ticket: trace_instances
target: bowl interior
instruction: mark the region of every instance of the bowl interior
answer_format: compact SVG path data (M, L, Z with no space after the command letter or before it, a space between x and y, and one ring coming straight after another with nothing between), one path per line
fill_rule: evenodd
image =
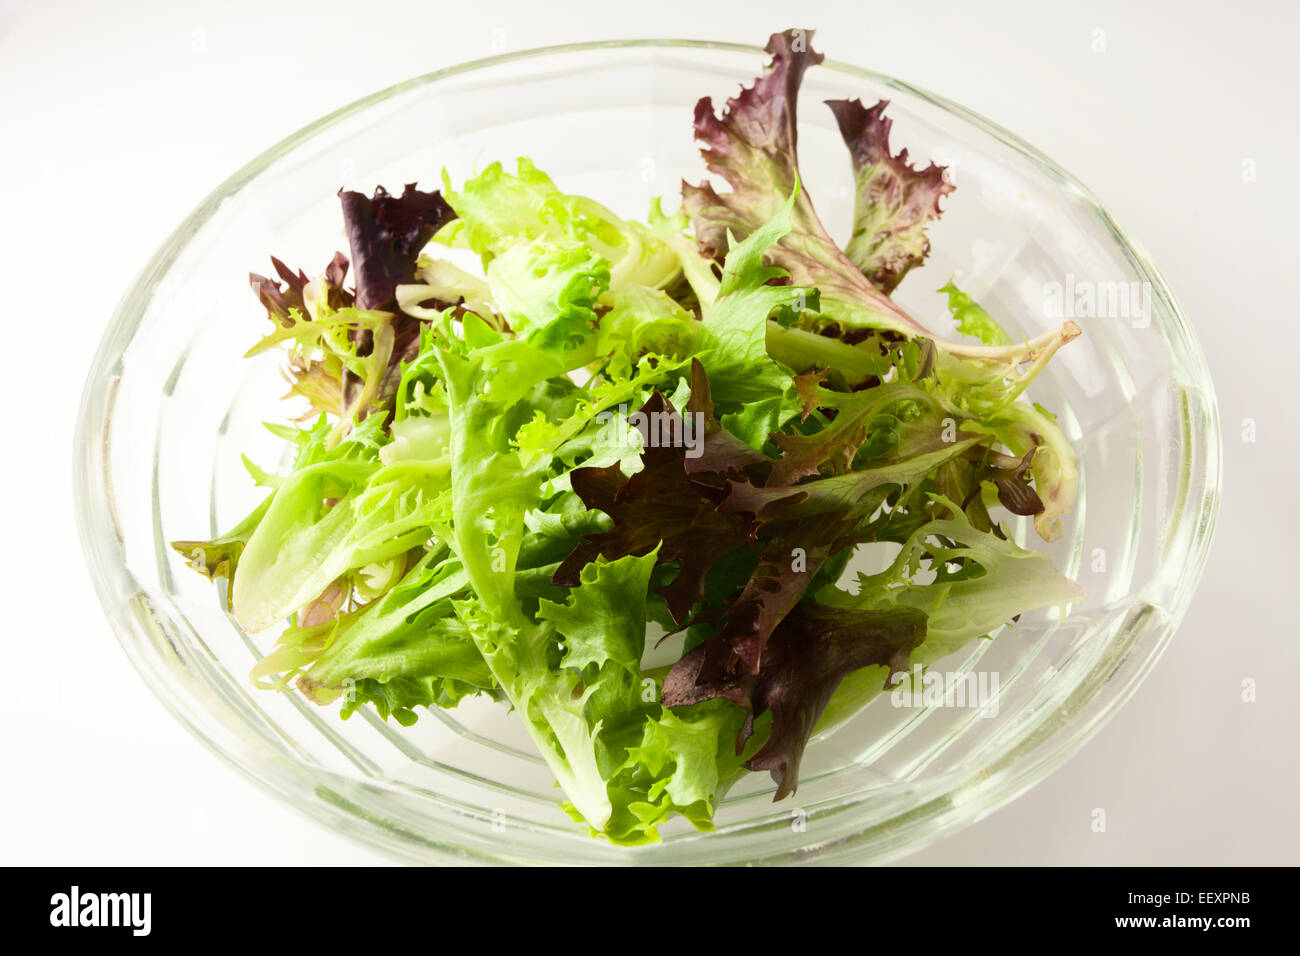
M125 645L155 691L201 737L264 784L338 828L413 858L589 862L720 862L898 855L980 815L1032 783L1090 735L1155 661L1194 587L1213 515L1218 466L1213 399L1199 352L1160 278L1088 193L1048 161L977 117L892 80L829 63L808 73L799 105L803 181L833 235L847 239L852 207L850 164L825 98L890 98L894 146L948 166L956 187L931 235L932 255L901 286L895 298L936 332L952 330L939 288L952 276L1014 334L1030 336L1073 316L1086 333L1059 354L1029 394L1057 415L1079 454L1080 498L1060 540L1045 546L1023 522L1012 527L1024 544L1046 550L1088 595L1066 618L1040 611L942 661L935 669L985 680L987 706L896 706L887 695L809 747L798 794L778 804L765 774L746 777L721 806L714 835L671 826L660 846L628 851L590 840L559 810L552 778L512 715L493 703L469 701L404 728L364 712L345 722L295 695L255 690L245 675L276 633L242 634L207 581L187 568L165 543L223 532L260 500L239 456L274 467L284 450L260 423L292 415L276 356L241 359L266 322L245 278L275 256L314 275L345 242L335 193L341 187L435 185L444 166L456 183L492 160L529 156L567 191L589 194L628 217L642 217L655 195L673 208L681 182L703 176L689 121L695 100L709 94L719 104L764 65L756 48L644 43L567 48L504 58L412 81L340 112L278 146L218 190L173 237L128 296L110 330L87 389L80 439L83 530L101 595Z

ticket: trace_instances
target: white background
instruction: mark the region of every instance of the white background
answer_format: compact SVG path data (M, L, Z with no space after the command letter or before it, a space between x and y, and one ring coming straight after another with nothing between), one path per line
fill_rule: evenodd
M262 149L333 108L407 77L494 52L601 37L672 36L757 42L785 26L815 27L828 55L890 73L957 100L1019 133L1091 185L1159 262L1206 347L1218 390L1224 433L1225 494L1215 545L1199 594L1165 657L1134 699L1068 764L1026 796L952 838L910 858L917 863L1253 864L1300 863L1297 595L1297 439L1300 144L1295 108L1297 7L1286 2L1186 3L721 2L631 4L367 2L0 2L0 274L9 285L0 319L4 344L0 549L5 615L0 665L0 862L54 864L377 863L381 858L309 822L251 785L188 737L137 679L100 614L81 559L71 513L71 430L83 378L112 307L156 246L212 187ZM1091 831L1093 808L1107 811L1107 832ZM1244 679L1257 681L1257 702L1240 699ZM1242 441L1244 419L1254 420L1257 439Z

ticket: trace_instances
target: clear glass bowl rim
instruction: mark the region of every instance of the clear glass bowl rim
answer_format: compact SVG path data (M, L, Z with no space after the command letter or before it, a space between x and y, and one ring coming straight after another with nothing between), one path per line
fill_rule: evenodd
M749 54L759 63L766 52L757 45L707 40L646 38L581 42L534 48L469 61L408 79L364 97L323 116L267 149L221 183L180 223L143 268L119 302L92 362L82 395L74 437L74 486L76 521L83 552L100 603L132 665L168 711L198 739L251 780L325 826L399 858L501 864L529 862L506 852L491 856L376 820L368 811L343 799L316 800L328 772L297 763L264 747L238 755L212 737L203 726L203 708L167 678L167 664L128 598L140 590L126 565L120 538L102 531L115 525L109 464L109 435L112 418L111 372L125 352L145 314L160 278L167 273L191 237L234 195L278 159L334 125L392 97L460 75L510 63L560 54L657 48ZM1179 563L1179 586L1163 627L1145 631L1099 663L1111 673L1126 661L1136 660L1122 684L1084 679L1079 686L1090 689L1084 700L1071 695L1068 715L1050 719L998 766L997 776L959 783L948 792L888 822L896 847L867 849L867 840L879 827L814 848L798 847L750 861L765 864L853 861L867 854L876 863L903 856L983 817L1033 787L1087 742L1122 706L1156 664L1183 617L1205 565L1217 517L1221 482L1221 439L1215 395L1207 364L1193 331L1158 268L1089 189L1045 154L999 125L953 101L884 74L827 57L821 66L929 101L1016 150L1090 206L1134 266L1165 299L1168 320L1160 328L1186 385L1199 392L1204 420L1200 429L1184 429L1179 481L1185 483L1191 461L1205 463L1195 495L1177 502L1178 522L1193 525L1183 548L1162 558L1162 566Z

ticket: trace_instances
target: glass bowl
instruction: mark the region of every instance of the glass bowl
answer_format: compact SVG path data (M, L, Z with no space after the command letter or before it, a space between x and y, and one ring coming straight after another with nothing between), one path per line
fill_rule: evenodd
M938 332L947 313L937 289L952 276L1017 335L1042 332L1073 312L1085 334L1059 353L1029 395L1056 412L1080 455L1080 498L1061 539L1046 547L1059 569L1082 584L1088 598L1065 617L1041 611L935 665L936 672L996 675L996 695L989 707L897 706L889 694L809 747L797 795L777 804L767 775L751 774L722 802L712 834L670 826L661 845L626 850L590 839L561 812L552 779L512 715L490 701L425 715L410 729L361 713L346 722L295 694L256 690L246 675L276 634L244 635L227 613L224 597L169 549L167 541L222 532L258 501L239 456L273 464L282 450L260 423L286 418L276 358L241 359L266 323L245 276L266 269L271 254L314 273L344 244L336 190L436 183L444 165L456 181L492 160L529 156L567 191L591 194L621 214L642 217L652 196L671 197L704 172L691 133L692 106L704 94L719 103L760 72L767 58L757 47L702 42L637 41L579 44L496 57L415 78L343 108L285 139L218 187L166 241L129 290L108 328L86 385L76 437L78 527L98 595L124 648L154 693L198 738L253 779L324 825L402 858L428 862L708 864L884 861L912 851L991 812L1043 778L1096 732L1133 692L1168 644L1201 573L1216 513L1221 454L1215 403L1203 355L1158 270L1089 191L1034 148L959 106L890 78L830 60L808 73L800 103L803 180L833 235L848 236L852 201L848 157L824 98L891 99L895 146L947 165L957 188L931 232L932 256L903 282L895 298Z

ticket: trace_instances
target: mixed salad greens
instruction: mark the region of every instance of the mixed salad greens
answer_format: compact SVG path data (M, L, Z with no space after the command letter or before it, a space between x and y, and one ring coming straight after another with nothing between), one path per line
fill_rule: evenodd
M248 354L285 349L292 395L310 409L300 423L266 426L292 446L292 467L277 475L245 462L266 499L225 536L173 546L210 579L228 578L234 615L249 633L288 622L252 678L352 713L366 705L406 726L422 708L449 708L473 694L513 707L565 792L569 814L615 844L648 843L673 813L706 830L725 792L747 769L771 772L778 800L793 792L809 737L856 711L903 671L933 662L1033 609L1075 603L1081 592L1041 554L1016 544L994 513L1030 516L1039 535L1052 540L1076 496L1075 456L1051 414L1022 395L1056 350L1080 333L1074 323L1018 342L951 281L943 287L961 339L934 336L890 298L928 253L926 228L953 187L939 166L916 169L890 147L886 102L830 101L852 161L857 196L852 237L843 248L828 235L799 179L795 105L804 71L821 61L806 30L773 35L767 71L717 112L707 97L697 104L693 125L708 169L730 188L684 184L680 212L667 216L655 202L645 223L626 221L592 199L567 193L525 158L512 173L496 162L455 189L444 172L442 191L340 192L349 248L312 279L274 259L275 277L251 276L274 327ZM847 567L859 546L897 554L883 572L853 575ZM439 249L471 250L483 264L480 276L454 265ZM642 666L658 643L683 648L671 666Z

